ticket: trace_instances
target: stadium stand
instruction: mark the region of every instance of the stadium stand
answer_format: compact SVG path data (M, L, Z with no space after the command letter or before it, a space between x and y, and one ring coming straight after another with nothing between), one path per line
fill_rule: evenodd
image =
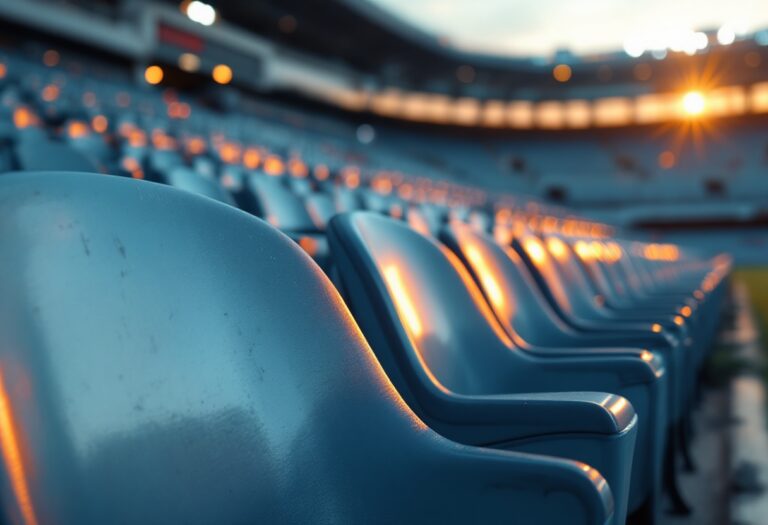
M0 263L0 509L3 523L457 523L588 524L659 523L667 513L694 514L680 491L680 470L693 467L691 424L703 374L728 307L734 257L715 246L665 242L630 226L666 218L655 196L685 201L695 210L675 209L686 220L720 206L744 224L761 220L762 206L750 182L765 170L764 134L753 133L754 120L732 124L735 147L714 149L704 161L687 151L674 155L674 170L696 179L704 162L714 183L699 185L661 180L660 156L667 144L633 127L616 134L594 129L535 130L467 139L467 129L395 115L385 104L348 118L352 108L279 92L266 96L250 85L229 86L233 71L213 68L213 84L175 66L125 59L134 45L115 28L114 43L89 55L94 43L38 25L30 37L13 36L0 50ZM346 0L333 0L327 9L392 43L368 60L356 49L343 65L359 72L376 60L427 61L422 84L468 59L415 42ZM311 35L303 34L280 52L306 66L319 54L342 54L348 46L333 38L313 52ZM265 2L230 28L232 40L249 26L283 46L290 19L277 34L262 27L276 2ZM160 22L160 43L194 45L196 36L166 25L178 15L160 2L145 9ZM82 23L90 2L52 3L39 24L52 24L58 10ZM33 22L25 8L0 5L10 34ZM717 187L737 156L744 176ZM312 5L305 13L334 27L324 10ZM97 12L93 32L113 27ZM512 74L499 66L477 62L503 76ZM624 198L637 206L611 209ZM541 81L534 68L524 81Z

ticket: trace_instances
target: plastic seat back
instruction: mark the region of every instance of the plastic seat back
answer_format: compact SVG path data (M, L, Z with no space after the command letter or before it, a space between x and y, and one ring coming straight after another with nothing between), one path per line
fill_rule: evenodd
M487 235L479 233L464 223L455 221L444 227L440 237L462 260L471 271L491 306L503 325L530 344L545 346L551 344L552 331L569 330L554 313L518 253L511 248L503 248Z
M301 198L290 191L282 182L280 178L257 174L252 174L248 179L247 184L254 201L255 212L274 226L286 231L297 232L314 232L318 231L317 227L307 211Z
M227 191L215 180L206 178L189 168L183 167L177 167L170 170L166 178L166 182L170 185L180 189L208 197L230 205L235 206L235 201Z
M7 269L0 277L0 446L4 463L3 508L10 523L389 523L431 518L458 523L478 513L484 521L501 523L526 494L522 481L515 482L502 455L476 456L429 433L397 397L332 285L300 249L268 225L233 208L170 187L122 178L72 174L14 174L0 177L0 264ZM540 460L520 469L524 476L559 468L572 488L577 468ZM606 501L587 510L592 519L605 520ZM583 476L579 501L589 501L590 482ZM541 488L541 475L528 480Z
M349 276L356 274L347 265L362 265L370 270L360 273L371 277L371 282L363 282L356 286L346 286L350 302L365 333L371 338L373 346L399 390L407 392L421 387L470 395L494 393L500 385L508 384L503 372L511 345L466 270L452 253L433 239L425 237L403 223L371 212L357 212L336 216L330 223L329 238L340 273ZM386 337L395 338L387 342L374 335L381 332L380 323L386 324ZM399 375L411 370L416 370L415 384ZM375 304L376 314L367 315L365 305L369 300ZM391 349L392 355L382 355L385 346Z

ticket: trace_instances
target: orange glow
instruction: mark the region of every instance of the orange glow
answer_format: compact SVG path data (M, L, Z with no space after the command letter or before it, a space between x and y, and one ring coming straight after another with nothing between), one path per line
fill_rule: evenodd
M52 102L59 98L60 90L58 86L54 84L49 84L44 87L42 91L42 99L47 102Z
M105 133L108 127L108 122L107 118L103 115L97 115L92 118L91 125L94 131L98 133Z
M643 361L650 362L652 361L654 357L653 353L647 350L642 350L640 356L640 357Z
M154 129L151 136L153 145L156 149L163 150L172 150L176 149L176 143L175 139L160 129Z
M212 71L212 77L215 82L219 84L226 84L230 83L233 77L233 73L231 68L224 64L219 64L214 67Z
M651 327L652 332L656 333L660 333L662 331L662 327L660 324L656 323L654 323Z
M684 113L689 116L695 117L703 114L706 108L706 100L703 94L699 91L690 91L683 96L681 102Z
M574 249L577 254L582 260L587 261L592 260L595 255L591 247L587 242L579 240L574 245Z
M547 257L544 249L541 242L537 239L532 237L530 237L524 240L524 248L526 252L536 265L542 265L547 261Z
M164 77L164 73L162 68L157 65L151 65L146 68L144 75L145 80L148 84L152 85L156 85L161 83Z
M551 254L557 259L561 261L567 259L568 255L568 251L566 246L564 242L560 239L556 237L549 237L547 240L547 246Z
M670 169L674 167L676 163L676 159L674 153L670 151L664 151L658 155L658 163L661 168L666 169Z
M692 311L691 307L686 305L687 306L683 306L680 310L680 313L685 317L689 317L692 315Z
M360 184L360 174L358 170L354 169L346 170L346 172L344 175L344 181L346 186L351 189L357 188Z
M138 129L131 129L128 135L128 141L130 146L135 147L142 147L146 145L146 134L142 130Z
M695 290L693 294L695 298L699 300L703 300L705 296L703 292L700 290Z
M301 159L293 157L289 160L288 165L288 170L290 174L294 177L299 178L305 178L308 174L308 169L305 163Z
M390 179L382 177L377 177L371 182L371 186L373 190L379 193L386 195L391 193L393 185Z
M614 416L619 417L626 408L628 403L627 399L623 397L619 397L614 403L610 404L607 408Z
M467 258L479 276L484 290L493 306L498 309L502 309L505 303L504 296L500 287L493 274L491 269L476 246L468 245L465 250Z
M68 129L68 133L69 137L74 139L79 138L86 137L89 133L89 127L84 122L78 121L74 121L69 123Z
M572 76L572 71L571 67L566 64L559 64L554 67L552 72L553 76L557 81L562 83L566 82L570 80Z
M49 67L53 67L59 64L60 58L60 54L55 50L51 49L46 51L43 55L43 62L45 66Z
M681 326L684 324L684 320L682 316L678 315L677 314L674 318L674 323L679 326Z
M603 245L603 256L605 261L612 264L622 258L622 252L621 248L617 243L613 242L608 242Z
M313 172L314 176L317 180L322 181L328 179L330 175L330 171L328 167L324 165L320 164L315 166Z
M511 348L513 344L507 333L502 327L492 311L474 280L472 278L468 271L455 254L446 247L441 244L440 249L459 275L466 289L469 293L474 303L496 335L506 346Z
M186 143L186 149L189 154L194 156L199 155L205 152L206 148L206 143L204 139L200 137L191 137Z
M301 237L298 242L299 246L309 255L313 258L318 252L318 248L317 241L310 237Z
M645 258L649 260L676 261L679 257L679 250L676 245L668 244L654 244L645 245L642 249L642 253Z
M411 210L408 214L407 221L410 227L421 234L427 236L432 236L429 225L423 215L417 210Z
M243 165L247 168L253 170L258 168L261 162L261 154L259 150L255 148L247 148L243 155Z
M14 111L13 118L14 124L16 128L21 129L38 124L37 116L33 113L27 108L22 106L15 109Z
M396 265L391 265L384 268L384 275L394 300L396 308L400 317L405 323L411 335L417 338L421 336L423 328L419 317L402 281L399 270Z
M173 101L168 104L167 113L170 118L177 119L187 119L191 114L191 108L189 104L182 102Z
M283 174L285 170L285 166L283 160L279 156L275 155L269 155L264 162L263 169L266 174L272 176L279 176Z
M4 382L2 371L0 371L0 445L4 462L6 466L6 472L10 478L11 486L25 525L37 525L37 520L29 489L21 448L21 444L14 419L12 403Z
M7 67L4 63L0 63L0 78L4 78L6 76L7 72Z
M221 159L224 163L231 164L235 164L240 162L241 154L241 150L240 146L234 143L226 142L221 145L218 152Z

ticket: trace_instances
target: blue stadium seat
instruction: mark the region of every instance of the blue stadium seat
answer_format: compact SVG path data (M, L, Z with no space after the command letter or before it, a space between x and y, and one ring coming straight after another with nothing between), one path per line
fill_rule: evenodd
M602 353L548 357L520 351L502 331L463 268L451 252L402 223L369 211L334 216L328 229L333 256L350 307L389 376L406 401L427 424L447 437L468 444L556 455L590 463L606 477L617 501L616 523L622 523L626 513L634 443L637 432L635 411L625 398L599 391L625 393L640 404L641 416L655 421L662 400L654 401L658 369L634 356L613 356ZM638 493L656 485L646 478ZM643 450L642 461L657 462ZM646 499L648 491L637 497Z
M24 174L0 176L0 264L7 269L0 277L0 446L3 458L2 509L5 522L81 524L126 523L438 523L605 524L612 519L611 491L597 471L574 461L456 445L427 429L394 391L338 295L321 271L290 241L263 222L226 205L165 186L122 178L60 173ZM568 441L603 441L610 456L614 444L630 445L635 417L625 401L612 395L576 394L560 398L552 395L488 399L486 413L471 410L475 421L494 422L485 436L496 434L499 414L516 430L544 425L555 431L563 418L576 428L594 432ZM567 410L561 417L542 418L560 406ZM514 416L528 412L527 422Z
M559 318L549 305L517 253L510 248L502 248L489 236L478 232L466 224L454 221L442 230L440 238L463 262L487 300L502 327L521 349L541 355L571 355L608 352L612 355L630 355L636 359L649 360L660 359L663 354L664 369L670 363L668 375L679 371L681 364L675 362L675 351L664 345L658 358L645 349L649 340L618 333L579 333ZM651 421L647 416L639 427L632 481L634 490L630 502L630 511L638 510L642 504L647 503L652 516L658 508L658 497L669 414L674 412L675 392L667 386L668 379L660 377L653 387L648 389L655 416ZM632 401L639 413L639 403Z

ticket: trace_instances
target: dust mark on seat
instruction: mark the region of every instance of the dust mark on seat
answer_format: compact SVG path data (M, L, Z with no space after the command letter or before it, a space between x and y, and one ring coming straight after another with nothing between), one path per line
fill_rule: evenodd
M123 259L127 259L127 253L125 247L121 241L117 236L113 240L116 248Z
M90 240L82 233L80 234L80 238L83 248L84 252L86 256L90 256L91 253L90 248L90 244L89 246Z

